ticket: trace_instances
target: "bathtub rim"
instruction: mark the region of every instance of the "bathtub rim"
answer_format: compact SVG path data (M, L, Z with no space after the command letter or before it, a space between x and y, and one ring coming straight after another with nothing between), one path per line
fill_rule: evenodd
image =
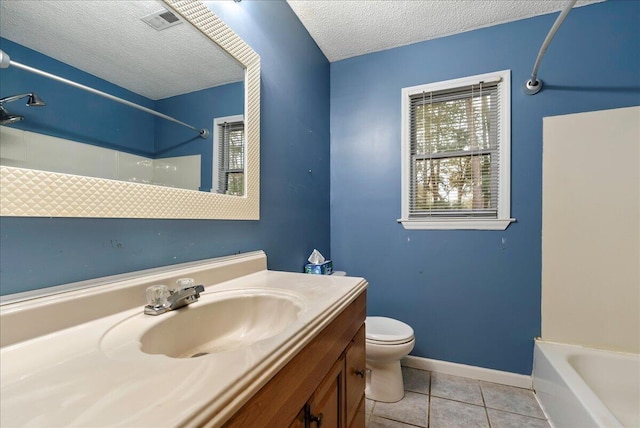
M563 425L556 425L554 418L558 418L556 412L552 410L552 406L545 402L545 395L553 395L545 390L544 379L541 384L537 371L540 369L539 358L544 358L554 371L554 375L559 377L565 388L569 390L580 405L597 427L626 428L622 424L596 394L570 363L569 356L579 353L614 354L636 358L638 354L601 349L578 345L548 341L536 337L534 347L534 360L532 377L534 390L543 409L547 415L552 426L559 428Z

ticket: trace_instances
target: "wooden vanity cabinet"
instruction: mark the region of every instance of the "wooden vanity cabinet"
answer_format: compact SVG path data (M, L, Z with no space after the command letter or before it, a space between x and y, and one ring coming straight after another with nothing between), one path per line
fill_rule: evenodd
M343 419L344 417L344 402L343 398L345 370L344 369L344 358L341 358L334 366L315 391L310 399L304 406L306 424L310 427L333 428L344 427Z
M307 426L319 426L323 428L335 428L342 427L349 428L364 427L364 408L360 408L361 403L364 404L364 378L365 370L364 338L365 331L362 325L341 357L323 380L305 406L303 421L307 421Z
M366 315L366 292L364 292L341 313L304 348L230 419L223 427L256 428L264 427L317 428L365 428L364 404L365 368L365 337L364 322Z
M365 403L364 398L366 367L365 344L365 327L363 324L354 337L350 345L345 352L345 386L346 420L348 428L364 427L365 423L365 418L364 407Z

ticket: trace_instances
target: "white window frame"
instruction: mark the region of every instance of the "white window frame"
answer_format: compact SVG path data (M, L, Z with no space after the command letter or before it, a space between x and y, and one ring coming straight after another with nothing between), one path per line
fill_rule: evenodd
M401 198L402 202L401 217L398 221L402 224L405 229L436 229L505 230L514 219L510 217L510 149L511 145L510 114L510 95L511 91L510 70L495 72L404 88L402 90L402 123L401 132L402 144L401 148L402 192ZM500 120L500 145L497 219L464 217L466 218L410 218L410 163L410 97L417 93L441 91L502 79L499 91L501 115Z
M231 115L233 116L218 117L214 118L213 125L214 135L213 135L212 178L212 187L211 192L217 192L219 185L218 172L219 174L218 162L219 152L221 143L218 130L218 126L227 122L231 123L238 122L244 122L244 115ZM245 155L244 164L246 168L246 130L245 132L245 144L244 157ZM243 194L243 198L247 193L246 185L246 179L244 180L245 188Z

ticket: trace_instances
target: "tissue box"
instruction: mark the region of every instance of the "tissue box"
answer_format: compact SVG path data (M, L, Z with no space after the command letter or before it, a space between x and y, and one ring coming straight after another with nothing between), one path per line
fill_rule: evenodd
M314 274L321 274L328 275L333 272L332 260L328 260L321 264L312 264L310 263L305 265L305 273Z

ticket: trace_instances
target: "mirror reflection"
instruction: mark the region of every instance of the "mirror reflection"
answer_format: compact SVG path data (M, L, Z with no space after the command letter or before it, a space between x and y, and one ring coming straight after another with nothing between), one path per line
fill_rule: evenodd
M159 1L18 1L0 1L0 48L4 54L0 71L0 164L9 166L236 195L244 195L245 137L244 128L245 70L219 47Z

